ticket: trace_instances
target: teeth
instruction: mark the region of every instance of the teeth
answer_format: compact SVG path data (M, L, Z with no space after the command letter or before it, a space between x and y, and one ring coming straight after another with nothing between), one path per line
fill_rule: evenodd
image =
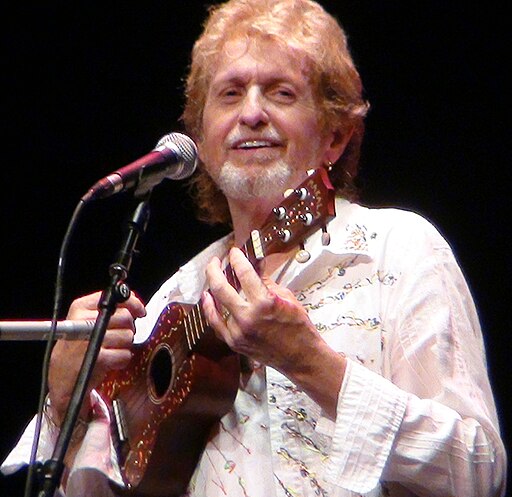
M244 148L242 149L261 147L267 147L271 146L271 144L265 141L261 141L255 140L254 141L250 141L244 142L239 145L239 148Z

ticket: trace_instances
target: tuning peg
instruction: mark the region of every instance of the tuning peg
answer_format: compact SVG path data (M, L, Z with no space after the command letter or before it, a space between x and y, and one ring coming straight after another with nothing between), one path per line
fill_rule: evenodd
M306 188L302 187L303 188L298 188L293 191L293 192L298 198L301 201L306 199L308 194L308 190Z
M284 207L280 206L279 207L275 207L272 212L278 220L283 220L286 214L286 210Z
M281 229L277 232L277 236L285 243L286 243L291 239L292 233L287 229Z
M309 212L305 213L307 214L301 214L299 215L299 219L303 222L305 226L309 226L313 223L314 219L313 215Z
M295 256L296 261L300 263L304 263L308 261L310 259L311 255L305 248L303 243L300 244L300 248L298 251Z
M322 234L321 239L323 247L324 246L328 246L330 243L331 239L330 235L327 231L327 230L326 226L323 226L322 229Z

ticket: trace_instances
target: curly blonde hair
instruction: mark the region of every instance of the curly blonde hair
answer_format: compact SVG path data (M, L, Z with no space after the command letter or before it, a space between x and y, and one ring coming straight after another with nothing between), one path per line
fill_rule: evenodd
M209 87L217 62L225 43L235 37L244 36L253 39L258 37L271 40L289 48L300 54L308 62L310 80L318 103L320 120L325 129L343 130L354 129L353 134L341 158L332 169L330 177L339 194L352 199L357 198L357 189L354 183L358 170L361 144L364 132L364 119L369 107L362 97L363 90L361 80L348 48L346 35L336 19L325 11L319 4L311 0L230 0L224 3L210 7L203 32L193 47L191 63L186 81L185 105L182 117L186 130L195 140L201 140L203 112ZM199 218L210 223L230 223L230 215L227 201L201 164L190 184L192 194L197 204Z

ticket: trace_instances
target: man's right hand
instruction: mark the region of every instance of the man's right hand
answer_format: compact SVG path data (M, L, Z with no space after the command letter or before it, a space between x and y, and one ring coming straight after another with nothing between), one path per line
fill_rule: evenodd
M110 320L88 387L88 392L100 383L108 371L122 369L127 366L132 356L131 349L135 329L134 320L146 314L144 305L133 293L128 300L118 305ZM49 373L49 394L52 407L52 413L55 423L60 425L64 416L88 345L88 341L61 340L56 343L52 352ZM101 291L75 299L71 305L67 316L68 320L96 320L98 313L98 303L101 296ZM88 394L85 395L83 408L80 413L81 417L86 418L90 408Z

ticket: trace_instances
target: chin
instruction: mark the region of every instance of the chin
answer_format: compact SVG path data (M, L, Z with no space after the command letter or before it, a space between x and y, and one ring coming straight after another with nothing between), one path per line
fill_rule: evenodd
M239 200L250 200L258 198L264 198L276 195L284 192L290 185L291 180L294 175L294 170L284 161L279 161L269 166L250 168L245 167L240 167L230 162L226 162L222 167L216 180L217 185L227 197Z

